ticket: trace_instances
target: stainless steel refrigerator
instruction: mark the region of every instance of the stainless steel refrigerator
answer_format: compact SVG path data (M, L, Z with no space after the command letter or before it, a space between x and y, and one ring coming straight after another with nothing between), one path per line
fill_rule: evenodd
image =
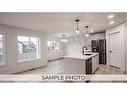
M91 46L92 52L98 52L99 54L99 64L106 64L106 40L104 39L101 39L97 40L91 40Z

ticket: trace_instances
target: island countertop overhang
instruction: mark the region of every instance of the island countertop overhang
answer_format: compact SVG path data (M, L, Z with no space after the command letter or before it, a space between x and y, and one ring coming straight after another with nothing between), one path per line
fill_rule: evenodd
M76 59L87 60L99 54L100 53L92 53L94 52L88 54L92 54L90 55L81 55L83 54L78 55L74 54L75 55L68 55L63 57L66 58L72 58Z

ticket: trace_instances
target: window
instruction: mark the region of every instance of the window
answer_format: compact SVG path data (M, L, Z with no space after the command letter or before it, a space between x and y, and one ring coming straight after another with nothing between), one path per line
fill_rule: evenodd
M4 58L5 60L4 51L4 43L3 34L0 34L0 64L4 64Z
M20 60L18 61L25 60L29 59L27 60L32 59L38 59L40 56L40 50L39 45L40 47L40 42L39 38L32 37L22 36L18 36L18 60Z
M59 51L59 43L55 41L48 41L48 51L54 52Z

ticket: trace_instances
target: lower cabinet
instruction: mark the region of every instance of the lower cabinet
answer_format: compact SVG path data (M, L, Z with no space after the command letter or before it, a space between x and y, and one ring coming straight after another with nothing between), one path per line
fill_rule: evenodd
M86 61L86 74L92 74L92 58L91 58L87 60Z
M97 69L99 65L99 55L96 55L91 58L87 60L86 61L86 74L94 74Z
M86 70L85 65L86 67L85 62L85 60L73 58L64 58L63 62L64 60L64 63L62 64L63 65L58 68L59 69L60 67L61 71L57 73L64 74L86 74ZM57 68L56 67L56 69L57 69Z
M99 65L99 55L94 55L96 56L92 57L92 73L96 73L95 72L97 69Z
M59 72L61 74L93 74L97 69L99 65L99 54L96 55L86 60L82 59L74 58L66 58L65 56L64 60L64 64L62 64L61 68L60 66L61 70L61 73Z

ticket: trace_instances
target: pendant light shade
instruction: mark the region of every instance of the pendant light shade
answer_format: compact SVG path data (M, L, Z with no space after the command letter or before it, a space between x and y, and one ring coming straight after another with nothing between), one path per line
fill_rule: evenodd
M84 36L89 37L89 34L88 33Z
M86 35L84 36L89 37L88 26L85 26L86 30Z
M80 30L77 29L76 32L76 34L80 34Z
M74 20L76 21L76 34L80 34L80 32L78 24L80 20L78 19Z
M67 37L66 39L65 34L62 34L61 42L68 42Z

